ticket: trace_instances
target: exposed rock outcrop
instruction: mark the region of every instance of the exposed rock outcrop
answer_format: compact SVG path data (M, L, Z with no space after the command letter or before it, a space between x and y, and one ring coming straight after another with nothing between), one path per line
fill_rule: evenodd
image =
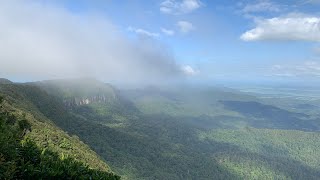
M87 105L93 103L106 103L110 102L116 98L114 97L109 97L105 95L94 95L96 96L84 97L77 97L69 98L64 100L64 104L67 108L71 108L75 106Z

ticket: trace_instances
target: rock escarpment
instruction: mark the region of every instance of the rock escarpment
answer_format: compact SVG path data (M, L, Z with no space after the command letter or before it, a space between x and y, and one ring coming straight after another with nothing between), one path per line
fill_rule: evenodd
M112 101L116 98L114 97L109 97L105 95L93 95L95 96L83 97L75 97L64 99L64 103L65 107L70 108L74 107L75 106L87 105L93 103L107 103Z

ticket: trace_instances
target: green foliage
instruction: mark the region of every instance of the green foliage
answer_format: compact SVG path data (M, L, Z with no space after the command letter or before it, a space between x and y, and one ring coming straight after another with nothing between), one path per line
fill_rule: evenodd
M50 81L33 84L6 84L0 86L0 93L5 94L6 107L12 108L5 116L5 120L2 126L6 126L5 137L0 138L0 142L9 142L7 138L11 139L19 139L23 133L26 139L22 142L13 140L1 148L0 161L6 171L2 173L12 178L19 169L21 163L7 163L8 157L15 159L16 147L19 147L17 153L23 154L25 163L23 167L35 176L43 171L50 175L65 179L64 174L74 177L73 173L77 171L91 174L90 170L97 172L110 173L110 168L99 159L99 155L124 179L262 179L318 179L320 172L319 136L318 132L289 131L283 129L295 129L313 131L317 129L317 119L301 112L297 113L271 105L265 105L254 97L218 89L189 89L162 91L152 90L126 92L130 100L123 97L121 93L108 85L96 82L82 84L78 81L72 83ZM112 101L96 102L69 107L65 107L64 100L76 98L82 99L99 94L109 96ZM31 125L31 133L29 128L23 120L27 120ZM10 114L15 118L8 121ZM97 153L91 152L90 147ZM89 178L85 174L83 178Z
M19 125L20 130L31 130L31 126L28 122L27 120L23 119L24 120L20 120L18 123L18 127Z
M44 91L33 85L19 84L7 84L5 85L0 85L0 94L2 93L7 99L6 103L2 104L3 108L6 108L9 113L6 118L12 113L16 114L16 117L22 119L27 119L31 125L32 131L30 132L26 130L27 135L30 139L34 140L37 145L42 148L48 148L55 152L62 153L74 158L78 161L88 164L92 168L101 170L111 172L110 168L106 163L102 161L100 157L85 144L75 135L72 136L62 130L51 121L51 118L54 117L68 124L70 118L75 118L67 112L62 102L57 98L49 95ZM64 142L70 144L69 148L59 145Z
M7 89L3 89L5 85L1 85L3 92L10 92L13 94L7 93L6 97L9 101L2 99L0 113L0 179L89 179L120 179L120 177L112 173L107 165L91 150L75 136L71 137L55 126L40 112L36 111L37 108L33 107L25 98L21 98L18 102L13 100L14 95L18 92L20 97L24 96L20 88L14 85L6 85ZM24 94L29 91L28 87L23 89ZM47 95L38 91L39 95ZM37 90L32 88L32 92ZM38 118L43 118L39 122ZM35 97L30 95L30 98Z
M277 130L263 129L248 128L240 130L217 130L199 133L199 137L203 142L212 143L220 143L229 144L229 148L219 153L215 157L220 163L222 165L244 179L317 179L320 174L320 169L319 165L320 161L320 152L317 150L320 148L319 133L308 133L300 131L288 130Z
M63 156L65 155L60 156L56 153L45 149L41 150L42 149L37 148L36 144L28 139L22 142L22 146L19 150L19 155L21 159L19 163L21 165L20 169L23 173L17 175L23 179L48 179L52 178L61 179L105 179L116 180L120 179L119 177L109 173L95 170L91 169L87 166L80 162L74 161L74 159Z
M59 156L58 154L47 149L41 149L31 140L27 138L22 140L20 135L23 130L30 127L30 125L25 119L18 122L20 128L17 129L10 125L5 124L3 120L4 116L2 113L1 117L0 136L0 179L53 179L51 178L60 179L104 179L117 180L121 178L108 172L101 171L89 168L88 166L69 157L63 156L65 155Z

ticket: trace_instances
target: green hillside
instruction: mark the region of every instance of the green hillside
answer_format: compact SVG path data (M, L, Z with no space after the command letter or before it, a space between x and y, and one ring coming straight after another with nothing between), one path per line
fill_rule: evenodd
M266 177L273 179L281 178L285 179L307 177L313 180L318 174L319 167L314 167L311 162L306 161L305 166L295 162L297 153L280 158L267 154L252 153L240 146L231 142L213 141L203 141L198 134L214 131L227 133L231 129L245 129L250 126L261 128L284 129L294 129L305 130L305 126L310 132L317 128L313 119L308 119L308 115L289 111L269 105L264 105L258 98L224 89L211 88L187 89L169 89L150 88L141 90L121 91L113 89L113 93L104 95L113 97L115 100L101 103L97 102L76 106L69 110L76 116L69 119L69 124L59 122L59 118L54 118L55 114L49 112L56 123L67 131L77 135L110 163L113 169L127 179L241 179L245 177L255 179L255 175L244 176L235 171L233 166L227 166L220 163L220 158L235 154L236 158L251 158L247 163L239 168L241 172L249 172L255 174L256 168L261 168L260 179L266 173ZM257 135L249 133L249 137L264 136L264 131L275 132L267 129L257 129ZM286 140L291 142L293 148L297 140L293 137ZM292 131L277 130L291 137ZM316 149L315 143L307 142L311 149ZM265 141L265 146L272 146L271 142ZM317 154L311 154L312 158L317 159ZM239 131L239 137L247 131ZM83 93L82 96L87 97L91 95ZM282 165L284 168L275 168ZM303 134L307 132L296 131ZM106 88L111 87L106 84ZM90 92L94 91L93 87Z
M240 130L217 130L199 133L199 139L204 142L211 143L225 143L236 149L224 149L224 151L212 152L212 157L218 161L222 165L231 171L242 179L317 179L320 175L320 160L319 155L320 141L319 143L320 134L318 133L287 130L279 130L259 129L247 128Z
M256 97L228 89L212 87L194 88L181 87L171 88L153 88L130 90L118 90L112 86L95 80L87 79L61 80L21 84L7 83L0 85L0 93L5 99L1 105L18 119L11 127L19 127L19 120L26 119L31 125L31 130L22 130L26 135L21 139L28 139L34 142L37 148L58 154L59 159L69 157L75 162L85 163L92 170L101 173L107 173L108 178L116 178L104 161L108 163L113 171L124 179L165 179L169 180L184 179L315 179L320 176L320 157L318 152L319 146L318 120L315 114L296 112L280 106L275 106L268 104Z
M119 179L112 172L107 164L93 151L76 136L67 133L58 127L51 121L49 117L45 115L39 110L39 106L43 106L43 103L52 104L56 101L45 92L34 86L22 84L7 84L0 84L1 108L1 128L6 131L1 131L2 148L0 152L4 162L4 169L1 169L6 172L2 178L26 177L28 176L42 178L50 177L71 178L86 178ZM8 153L5 149L12 148L11 146L18 150L26 148L32 152L30 159L38 157L38 162L29 164L29 160L23 159L25 157L17 152ZM23 167L28 165L28 172L21 172ZM21 128L22 121L27 128ZM7 171L14 166L12 173ZM50 108L46 111L55 111ZM5 138L9 134L11 134L8 139ZM5 167L7 163L11 166ZM21 164L21 161L28 164Z

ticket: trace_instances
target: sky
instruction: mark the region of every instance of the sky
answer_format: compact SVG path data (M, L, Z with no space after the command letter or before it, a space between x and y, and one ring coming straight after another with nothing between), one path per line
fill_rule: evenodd
M0 4L0 76L19 81L23 81L88 76L111 82L145 83L188 80L205 82L226 81L267 82L267 81L304 82L317 83L320 79L320 0L228 0L78 0L2 0Z

